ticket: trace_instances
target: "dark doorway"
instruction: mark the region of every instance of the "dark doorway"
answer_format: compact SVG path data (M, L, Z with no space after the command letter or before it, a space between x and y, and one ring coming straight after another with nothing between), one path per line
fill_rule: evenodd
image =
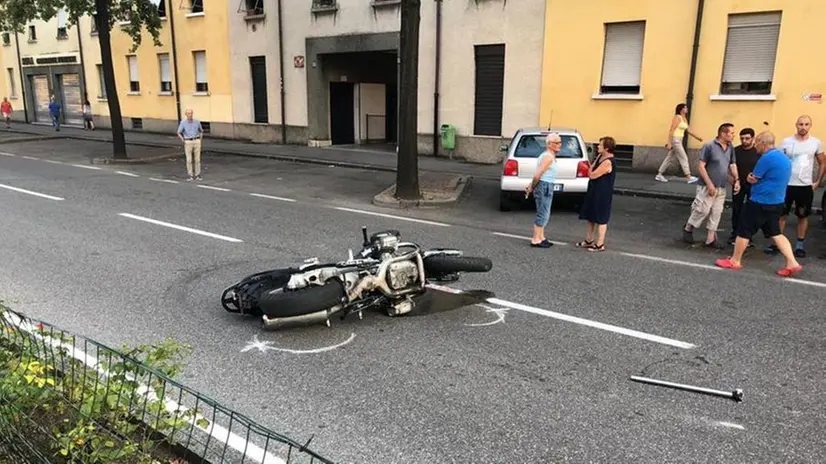
M396 143L397 141L397 91L398 79L393 79L391 83L386 86L386 112L387 116L385 120L386 124L386 134L387 142L392 143Z
M269 123L268 111L267 80L266 61L264 56L250 57L253 98L254 123Z
M354 84L350 82L330 82L330 108L331 140L332 144L351 144L355 143L354 95Z

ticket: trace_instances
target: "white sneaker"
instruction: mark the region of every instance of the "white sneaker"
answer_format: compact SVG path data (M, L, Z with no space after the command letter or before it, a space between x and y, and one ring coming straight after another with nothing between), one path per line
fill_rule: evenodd
M655 176L655 180L659 181L664 183L669 181L663 176L664 175L659 174Z
M698 177L694 176L692 176L688 179L687 183L689 184L693 184L697 182L699 180Z

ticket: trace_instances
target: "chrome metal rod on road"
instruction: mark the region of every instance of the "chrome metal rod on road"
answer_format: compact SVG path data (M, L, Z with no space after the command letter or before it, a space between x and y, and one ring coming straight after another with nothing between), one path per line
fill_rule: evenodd
M743 391L740 389L736 389L730 392L682 384L675 383L643 377L635 376L630 376L631 380L644 383L663 386L695 392L728 398L738 402L742 401L743 397Z

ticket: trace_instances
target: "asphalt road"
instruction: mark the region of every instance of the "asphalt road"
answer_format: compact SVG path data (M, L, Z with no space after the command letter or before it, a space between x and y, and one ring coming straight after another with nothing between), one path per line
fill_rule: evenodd
M228 157L206 158L203 183L183 183L183 162L89 168L84 158L107 145L62 141L2 145L0 151L17 156L0 156L0 214L4 218L0 257L0 297L15 309L109 344L145 343L171 336L196 348L181 381L270 427L303 442L314 434L313 449L339 462L381 463L486 462L817 462L826 448L826 411L822 405L826 352L823 302L826 286L823 230L812 228L804 273L790 282L772 274L782 262L752 249L741 272L713 269L715 253L679 244L679 230L688 212L685 204L617 197L607 253L587 253L572 246L584 230L574 211L556 208L548 237L561 243L547 251L527 247L532 211L497 212L496 183L476 181L462 203L450 209L412 212L381 209L368 204L372 195L393 183L393 174ZM219 304L220 291L247 273L299 263L309 257L338 260L360 245L362 224L372 231L391 227L427 247L459 247L469 255L489 256L495 263L490 274L466 275L456 288L492 290L500 302L396 318L373 313L334 324L263 333L255 322L225 312ZM727 390L744 389L743 403L628 381L633 374ZM152 221L191 228L182 231Z

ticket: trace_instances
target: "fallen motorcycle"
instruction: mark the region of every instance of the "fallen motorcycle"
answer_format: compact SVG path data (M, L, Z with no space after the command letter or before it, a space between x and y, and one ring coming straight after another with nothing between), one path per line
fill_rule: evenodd
M221 297L222 306L228 312L260 316L266 329L275 329L294 324L330 323L330 317L338 312L342 319L356 312L361 320L363 310L373 307L383 308L389 316L407 315L415 306L414 298L425 293L428 283L457 281L461 272L489 272L493 266L489 258L463 256L462 251L454 249L435 249L424 251L415 243L401 241L400 231L384 230L368 236L367 227L362 227L363 243L361 250L355 257L351 249L347 260L335 263L322 263L316 258L307 259L302 266L269 270L250 275L224 290Z

